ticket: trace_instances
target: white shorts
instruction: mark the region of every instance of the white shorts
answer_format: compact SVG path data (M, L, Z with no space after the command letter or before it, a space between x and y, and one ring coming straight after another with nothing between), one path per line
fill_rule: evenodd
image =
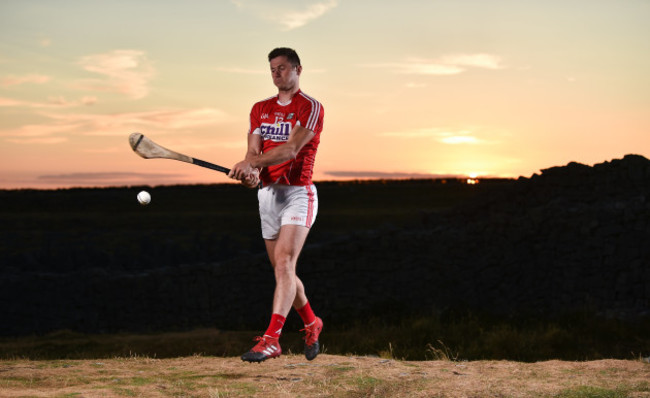
M286 225L299 225L310 228L315 221L318 209L318 200L317 191L315 185L301 186L295 186L279 184L274 184L261 188L258 192L258 196L262 235L264 239L270 240L277 239L281 226Z

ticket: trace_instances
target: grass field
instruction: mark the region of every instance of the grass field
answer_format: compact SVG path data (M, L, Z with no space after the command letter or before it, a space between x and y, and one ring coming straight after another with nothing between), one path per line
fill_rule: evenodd
M547 361L534 363L495 361L456 362L445 360L413 362L381 358L322 354L312 362L307 362L301 355L288 355L260 364L247 364L236 358L221 358L199 356L165 359L134 357L86 360L30 361L24 360L0 361L0 394L4 397L316 397L546 397L570 398L599 397L603 398L650 397L650 365L639 361L606 360L586 362Z

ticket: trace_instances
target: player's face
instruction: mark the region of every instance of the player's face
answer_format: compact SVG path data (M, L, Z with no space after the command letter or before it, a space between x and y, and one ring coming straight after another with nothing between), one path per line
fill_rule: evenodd
M294 66L288 61L286 56L279 56L270 60L270 68L273 81L277 88L282 91L292 91L297 85L299 76L301 72L301 66Z

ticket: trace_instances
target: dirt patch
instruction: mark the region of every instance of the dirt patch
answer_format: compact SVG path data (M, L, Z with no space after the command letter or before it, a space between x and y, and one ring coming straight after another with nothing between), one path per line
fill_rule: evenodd
M310 363L298 355L287 355L261 364L247 364L236 358L203 357L199 356L169 359L135 358L118 358L106 360L66 360L44 361L14 360L0 362L0 397L72 397L116 397L131 396L154 397L186 396L199 397L301 397L464 397L483 396L506 397L553 396L566 397L599 396L650 397L650 365L641 361L609 360L582 362L550 361L531 363L503 361L475 361L469 362L435 361L418 362L366 357L354 357L322 355Z

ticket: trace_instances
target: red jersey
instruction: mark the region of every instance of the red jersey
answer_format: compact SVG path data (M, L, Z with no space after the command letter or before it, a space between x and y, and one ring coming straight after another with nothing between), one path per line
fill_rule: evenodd
M291 185L310 185L313 172L313 168L323 126L324 110L320 103L299 90L293 97L289 103L283 105L279 103L277 95L256 103L253 107L250 114L250 125L249 134L260 134L263 140L262 153L287 142L293 127L297 124L314 132L315 136L300 150L295 159L290 160L280 164L263 168L260 174L260 178L264 186L276 183Z

